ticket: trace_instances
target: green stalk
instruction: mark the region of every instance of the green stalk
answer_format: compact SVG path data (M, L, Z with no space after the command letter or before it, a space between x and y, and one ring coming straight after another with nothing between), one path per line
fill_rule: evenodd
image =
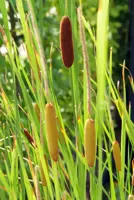
M97 104L96 121L97 133L98 137L98 141L99 163L99 167L98 169L99 173L98 182L98 186L101 185L102 185L102 159L103 161L102 152L102 142L103 142L102 138L103 134L103 130L102 123L104 119L105 97L105 83L106 81L105 74L107 63L107 40L108 20L109 1L104 1L106 0L100 0L99 3L97 17L97 39L96 50L97 74ZM100 200L100 199L102 196L102 189L100 186L98 189L98 199Z
M79 27L80 37L82 48L83 59L84 67L84 77L83 75L84 82L83 80L84 84L84 123L88 117L91 116L91 88L90 77L90 73L89 58L87 49L86 45L86 41L85 32L83 27L82 18L82 7L79 7L77 11L78 13L78 17Z
M54 196L56 196L56 200L60 200L60 191L59 178L61 177L58 177L58 163L57 162L53 162L52 160L52 165L54 176L54 182L56 195Z
M126 142L126 117L125 112L126 111L122 110L122 125L121 130L122 128L121 133L121 159L122 157L121 162L121 166L120 181L120 196L122 200L126 199L125 198L124 187L125 169L125 158ZM126 91L125 76L125 65L123 64L122 74L123 84L123 96L124 104L126 107Z
M38 49L40 58L41 66L41 75L44 79L44 84L46 97L48 97L49 93L48 88L47 73L47 67L45 55L42 45L42 43L38 27L36 21L33 8L32 5L31 0L27 0L27 4L29 9L30 14L33 28L36 40L38 45Z

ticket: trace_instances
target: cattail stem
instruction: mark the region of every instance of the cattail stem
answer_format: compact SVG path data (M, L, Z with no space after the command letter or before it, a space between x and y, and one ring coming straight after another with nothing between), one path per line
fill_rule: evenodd
M33 105L34 109L39 121L40 121L40 111L39 107L37 103L33 103Z
M79 30L80 34L80 38L82 47L82 51L84 62L84 71L86 72L87 86L87 107L88 113L90 116L91 112L91 95L90 97L91 91L90 75L90 72L89 59L87 51L86 42L85 33L82 21L82 10L81 6L80 6L77 11L78 13Z
M42 45L42 44L39 31L38 28L35 18L33 9L31 4L30 1L27 0L27 4L29 9L30 14L33 27L35 35L37 41L39 54L41 63L41 80L43 75L44 77L44 82L46 97L48 97L48 87L47 72L47 67L46 60L44 52Z
M37 200L41 200L41 196L39 188L38 174L38 167L36 164L35 169L35 188L36 196Z
M40 161L40 173L42 185L45 186L47 185L46 179L43 168L42 167L42 163ZM46 155L44 155L45 162L46 164L47 169L48 168L47 159L46 160Z

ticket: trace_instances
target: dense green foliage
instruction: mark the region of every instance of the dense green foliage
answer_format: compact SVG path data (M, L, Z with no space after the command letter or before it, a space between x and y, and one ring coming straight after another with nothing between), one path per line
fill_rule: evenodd
M59 24L61 17L65 11L60 9L60 5L58 0L52 1L41 1L35 1L34 10L40 32L42 39L42 43L45 50L45 53L48 66L52 65L55 91L59 100L59 104L61 108L61 112L64 114L66 121L70 120L72 112L72 107L70 82L68 79L68 72L63 66L61 59L60 49L59 42ZM119 64L123 63L123 60L127 58L128 44L129 13L128 8L128 0L120 1L116 0L110 2L110 16L109 18L110 22L108 30L109 50L111 46L113 50L113 76L116 81L121 79L121 68ZM16 4L16 0L10 1L9 8L9 14L11 26L11 32L18 46L24 41L24 39L19 21L19 19L15 16ZM87 21L90 25L94 33L96 29L96 15L97 11L98 1L93 0L89 2L83 0L83 13ZM90 64L93 79L96 79L96 71L94 55L95 55L95 49L87 31L87 45L89 54ZM0 78L6 90L10 92L11 88L10 81L6 82L4 78L11 75L9 68L2 67L1 69ZM81 71L83 67L82 66L82 57L79 57L78 64L79 72L82 81L82 75ZM28 63L26 58L24 57L23 62L24 67L28 68ZM5 60L1 55L1 62L4 67L6 65ZM79 42L78 46L78 50L82 55L81 49L81 45ZM67 108L66 113L64 109L64 105L68 104ZM26 13L28 13L26 4L24 4ZM76 3L76 9L78 4ZM1 45L2 47L2 40ZM14 8L11 7L14 6ZM42 9L39 8L42 7ZM11 79L12 82L12 76Z
M92 199L104 200L104 195L109 199L115 200L118 199L125 200L127 196L133 192L133 186L131 183L131 155L134 144L133 135L134 125L130 118L131 107L127 111L126 100L126 95L125 64L121 65L126 58L127 52L129 17L128 2L119 0L114 1L104 0L81 1L61 0L46 1L42 0L1 0L0 12L0 66L0 122L1 126L0 133L0 198L14 200L23 199L71 200ZM74 47L74 62L71 68L67 68L63 65L59 40L60 34L60 21L63 15L69 15L72 26L72 35ZM116 132L111 113L111 101L118 111L121 121L120 134ZM119 147L118 158L114 161L120 160L119 169L113 166L113 156L114 143ZM91 145L94 149L94 162L89 167L88 156L91 157ZM109 176L108 184L103 182L103 176L106 172ZM53 146L56 146L56 159L52 158ZM117 79L121 80L121 85L116 85ZM119 87L122 87L122 98L120 94ZM130 147L126 142L128 138L130 141ZM88 122L93 122L87 127Z

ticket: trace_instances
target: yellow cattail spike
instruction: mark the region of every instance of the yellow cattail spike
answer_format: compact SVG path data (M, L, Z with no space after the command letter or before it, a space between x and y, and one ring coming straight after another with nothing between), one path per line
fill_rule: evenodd
M93 166L95 162L96 152L96 140L95 125L94 120L90 119L87 119L85 124L84 133L84 143L85 155L87 162L90 167L94 167Z
M51 156L54 161L57 161L58 159L58 133L56 123L56 115L55 110L52 104L46 104L45 108L45 112L46 128L46 137L47 135L48 148Z
M128 197L128 200L134 200L134 195L130 194Z
M114 141L113 144L113 156L115 161L116 169L119 171L121 171L121 154L119 144L117 141Z

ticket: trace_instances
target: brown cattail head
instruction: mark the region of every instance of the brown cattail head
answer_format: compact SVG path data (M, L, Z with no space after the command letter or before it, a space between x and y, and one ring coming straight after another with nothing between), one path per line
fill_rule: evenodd
M67 67L71 67L74 61L74 51L73 47L72 32L72 28L70 18L67 16L63 16L60 23L60 46L62 55L62 59L65 66Z
M45 112L46 128L46 133L48 145L48 148L51 156L54 161L57 161L58 159L58 133L56 123L56 115L55 110L52 104L48 103L49 104L46 104L45 108Z
M96 140L95 125L94 120L90 119L87 119L85 124L84 133L84 142L85 156L88 164L91 168L94 164L96 155Z
M130 194L128 197L128 200L134 200L134 195Z
M26 128L23 129L24 133L24 134L32 146L35 148L36 146L35 142L33 138L30 134Z
M114 141L113 144L113 156L115 161L116 169L119 171L121 171L121 154L119 144L117 141Z

